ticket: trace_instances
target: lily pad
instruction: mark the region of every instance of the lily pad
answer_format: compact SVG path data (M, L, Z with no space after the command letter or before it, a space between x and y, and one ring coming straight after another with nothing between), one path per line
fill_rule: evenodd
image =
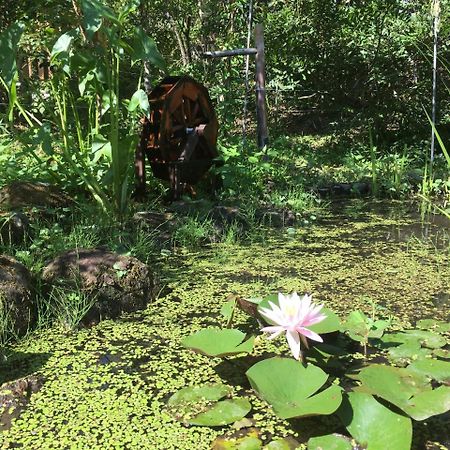
M316 393L327 381L328 375L320 368L310 364L305 367L299 362L292 359L275 357L256 363L246 373L254 390L266 401L271 404L276 414L283 419L315 415L325 415L332 414L339 406L342 399L341 388L334 385L320 392Z
M352 450L353 448L351 441L348 437L337 434L331 434L322 436L310 438L308 442L308 450Z
M425 358L432 353L432 349L423 348L419 341L412 341L406 342L398 346L390 348L388 352L389 357L395 362L398 363L407 362L413 360L420 360Z
M229 424L241 419L247 415L251 409L251 404L247 399L241 398L234 398L236 399L225 400L217 402L206 411L197 415L188 421L191 425L209 426L220 426Z
M410 450L412 439L412 423L410 419L387 408L374 399L371 395L357 392L350 392L347 398L344 399L341 406L338 411L339 416L350 433L357 442L364 448L368 450L390 449L401 450Z
M218 383L208 385L188 387L182 389L174 394L168 401L169 413L178 420L192 425L209 426L222 426L242 419L251 410L251 405L247 400L242 398L228 399L222 401L218 401L226 396L231 394L232 388Z
M226 396L231 394L233 388L219 383L187 387L180 390L171 396L168 402L169 405L174 405L184 403L189 403L196 402L203 399L210 401L217 401Z
M381 339L385 343L396 343L399 345L405 343L419 342L421 346L433 349L440 348L447 344L447 340L445 337L438 334L430 331L418 330L407 330L402 332L384 335Z
M450 322L440 321L438 321L434 319L421 319L423 320L419 320L416 324L416 327L423 330L431 330L442 333L443 332L449 332L450 330Z
M425 376L416 372L407 369L374 364L360 371L358 375L352 378L358 379L363 384L355 388L355 391L362 392L378 396L397 406L410 416L416 420L424 420L429 417L444 413L450 409L450 387L442 386L433 390Z
M425 360L415 361L407 367L408 370L413 371L430 378L443 383L450 384L450 362L432 359L427 359Z
M239 330L233 329L222 329L206 328L186 338L182 341L182 345L204 355L216 357L220 357L240 354L241 353L248 353L253 350L254 342L254 337L252 336L244 342L245 334Z

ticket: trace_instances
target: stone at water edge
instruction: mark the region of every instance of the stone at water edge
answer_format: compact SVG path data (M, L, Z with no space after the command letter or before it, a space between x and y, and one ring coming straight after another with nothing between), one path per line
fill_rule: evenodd
M15 181L0 189L0 209L13 210L30 207L45 207L49 208L68 207L73 203L73 200L57 187L46 183L19 181Z
M45 267L42 278L50 286L59 286L70 291L82 290L95 298L95 303L82 322L86 324L96 323L101 319L117 317L121 312L132 312L144 308L154 298L154 277L149 267L134 257L121 255L100 248L96 249L80 249L67 251L54 259Z
M8 317L7 332L13 332L18 335L24 335L35 322L37 315L37 310L32 297L32 285L30 273L26 267L10 256L4 255L0 255L0 306L3 317Z

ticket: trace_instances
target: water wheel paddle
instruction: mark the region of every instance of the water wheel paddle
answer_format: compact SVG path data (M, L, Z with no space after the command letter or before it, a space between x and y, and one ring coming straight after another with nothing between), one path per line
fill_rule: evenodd
M178 199L185 184L195 185L209 169L218 155L216 147L218 128L218 124L215 112L207 90L204 86L188 76L182 77L167 77L150 92L149 97L151 113L149 118L144 118L140 142L136 152L135 166L137 179L136 196L140 197L145 195L145 158L147 157L155 177L170 182L173 197Z

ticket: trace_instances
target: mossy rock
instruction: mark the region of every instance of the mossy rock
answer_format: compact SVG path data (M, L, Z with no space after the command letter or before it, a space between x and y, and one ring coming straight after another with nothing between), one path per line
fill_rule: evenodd
M35 321L37 313L36 308L32 298L32 289L31 276L27 268L10 256L4 255L0 255L0 326L5 329L0 331L6 333L13 333L19 335L25 334Z
M35 207L58 208L70 206L74 201L57 187L46 183L34 182L16 181L7 185L0 189L0 208L6 210L15 210L25 208Z
M97 323L100 319L115 318L122 312L132 312L144 308L154 296L154 283L153 274L147 265L133 257L121 255L100 248L96 249L78 249L68 251L58 256L47 265L43 272L43 280L50 286L62 287L69 290L80 291L91 294L95 299L95 303L82 322L86 324Z

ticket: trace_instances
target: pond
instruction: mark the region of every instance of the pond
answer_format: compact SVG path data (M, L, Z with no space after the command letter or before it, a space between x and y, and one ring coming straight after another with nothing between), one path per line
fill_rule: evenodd
M253 354L245 358L212 359L185 349L180 343L183 338L207 326L225 326L220 310L229 294L251 297L277 292L311 293L315 302L322 303L331 308L341 317L356 309L384 318L393 316L392 328L399 330L413 326L417 320L428 318L447 320L450 294L450 222L437 217L422 223L414 205L381 202L367 203L357 200L332 204L329 211L312 225L255 234L253 244L237 245L214 244L194 252L184 251L161 257L161 294L145 311L102 322L97 326L70 334L57 330L37 332L16 347L7 367L0 374L0 383L37 372L42 384L30 397L28 404L11 420L4 414L2 418L1 448L48 449L126 449L177 450L210 449L213 441L220 436L244 434L250 430L266 443L275 437L290 437L305 445L310 436L346 431L332 415L289 420L280 420L266 403L254 395L244 371L263 356L290 355L285 339L270 340L259 338ZM166 405L171 395L181 388L206 382L221 382L234 387L235 392L248 398L253 405L247 421L239 425L212 428L187 425L173 419ZM414 424L413 449L441 449L449 447L448 414ZM258 332L259 326L255 319L239 311L235 318L235 326L245 332ZM354 358L364 358L356 345Z

